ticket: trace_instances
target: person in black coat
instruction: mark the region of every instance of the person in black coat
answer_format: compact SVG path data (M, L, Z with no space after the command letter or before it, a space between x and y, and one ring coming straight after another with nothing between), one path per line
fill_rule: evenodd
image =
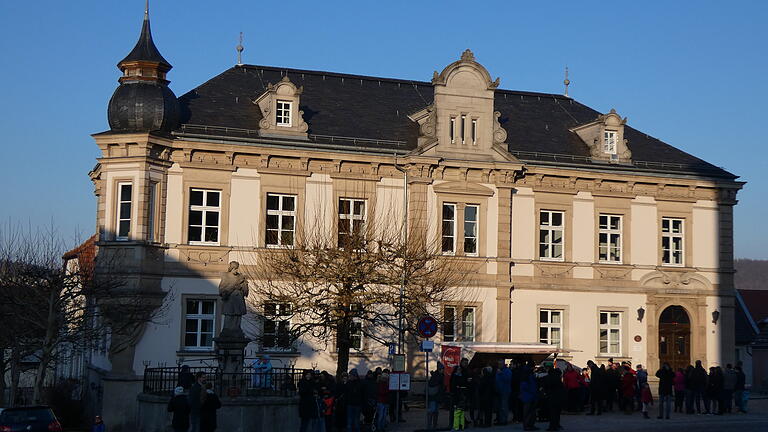
M552 367L543 379L543 387L547 400L547 409L549 416L549 426L548 431L557 431L561 429L560 418L563 402L566 397L565 389L562 382L561 373L560 368Z
M658 392L659 396L659 414L657 418L660 419L664 418L669 419L671 410L672 403L673 385L675 374L669 364L665 362L659 370L655 374L658 379L659 377L659 388Z
M217 395L213 392L211 383L207 383L205 386L205 392L202 396L200 412L200 428L201 432L214 432L217 427L217 410L221 408L221 403Z
M187 365L183 365L180 370L178 378L178 383L177 385L185 389L185 390L189 390L195 381L195 377L190 371L190 367Z
M190 405L186 394L184 394L184 388L179 386L175 388L173 398L168 402L167 411L173 414L172 421L172 427L175 432L188 432L190 425Z
M482 369L482 370L478 385L478 403L481 413L480 417L482 427L491 427L493 419L495 383L495 377L492 367L488 366Z
M598 367L591 359L587 364L590 370L590 382L589 386L590 404L590 412L586 415L601 415L603 407L603 388L605 380L604 370Z
M315 421L320 418L320 414L316 400L317 390L312 371L306 370L298 385L299 403L300 431L305 432L310 431Z

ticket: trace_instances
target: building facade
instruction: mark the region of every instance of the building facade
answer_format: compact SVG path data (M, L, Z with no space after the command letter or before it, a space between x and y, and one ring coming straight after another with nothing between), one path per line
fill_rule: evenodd
M588 360L628 360L655 368L663 361L682 366L701 359L705 365L721 365L735 360L732 224L737 191L744 185L735 176L631 127L617 112L600 113L564 95L504 90L469 50L425 82L238 64L177 99L165 78L171 67L154 46L146 17L138 44L119 65L123 75L109 105L109 131L92 135L102 154L90 175L95 186L100 255L122 257L121 271L138 293L163 297L167 305L164 318L145 327L128 349L111 353L111 372L105 376L104 392L127 404L135 395L123 389L140 390L139 380L147 361L169 365L213 362L213 340L222 324L217 284L230 261L247 262L273 248L292 247L298 225L315 220L336 231L340 220L400 219L406 198L409 226L440 242L442 252L472 263L478 269L459 290L463 296L436 311L443 325L436 342L489 342L544 343L561 347L562 355L581 366ZM335 370L335 351L321 340L286 340L283 305L256 298L251 325L260 338L248 347L250 357L269 352L278 364ZM351 365L364 368L387 365L387 346L369 339L357 328ZM408 189L404 195L404 175L398 168L407 170Z

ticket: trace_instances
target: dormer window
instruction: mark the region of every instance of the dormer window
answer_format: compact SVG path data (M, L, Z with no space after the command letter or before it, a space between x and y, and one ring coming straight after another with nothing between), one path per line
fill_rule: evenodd
M277 100L276 105L276 125L278 126L291 127L291 111L292 103L289 101L281 100Z
M613 155L617 154L617 139L618 135L616 131L612 131L606 130L604 132L603 149L604 153L608 154Z

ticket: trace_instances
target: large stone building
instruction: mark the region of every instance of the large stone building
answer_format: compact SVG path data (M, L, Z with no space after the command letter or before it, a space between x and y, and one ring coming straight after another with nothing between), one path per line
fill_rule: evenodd
M441 306L442 331L435 341L541 343L558 346L575 363L624 359L656 368L661 360L681 365L699 359L709 366L734 361L734 301L732 251L732 210L741 184L734 175L633 128L617 112L600 113L564 95L505 90L469 50L425 82L266 66L236 65L178 98L168 87L170 66L154 45L146 18L139 42L119 66L123 74L109 105L109 130L93 136L102 154L90 175L95 185L100 254L122 256L133 287L142 293L171 293L164 321L146 326L130 348L111 354L111 369L104 377L105 398L121 410L135 402L144 364L210 361L221 320L217 284L228 263L276 247L291 247L296 226L317 216L319 207L334 209L329 217L372 219L396 216L403 203L403 176L394 163L408 171L409 223L442 240L443 252L477 264L480 270L463 289L469 296ZM250 356L269 351L277 363L334 370L335 353L305 339L283 343L280 305L266 301L259 322L260 340L247 348ZM359 335L352 364L364 368L386 364L387 347ZM340 211L355 201L360 212Z

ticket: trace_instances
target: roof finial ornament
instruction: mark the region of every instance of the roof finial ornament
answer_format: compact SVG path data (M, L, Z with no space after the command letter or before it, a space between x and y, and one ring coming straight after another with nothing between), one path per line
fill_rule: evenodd
M145 3L145 19L148 19L149 9L149 0L146 0Z
M475 59L473 52L469 49L467 49L462 53L461 58L461 60L464 61L474 61Z
M239 44L236 47L238 54L237 66L241 66L243 65L242 60L242 53L244 49L244 46L242 45L243 39L243 32L240 32L239 40Z
M567 66L565 68L565 78L563 82L565 86L565 92L564 94L567 98L568 94L568 88L570 84L569 75L569 70Z

